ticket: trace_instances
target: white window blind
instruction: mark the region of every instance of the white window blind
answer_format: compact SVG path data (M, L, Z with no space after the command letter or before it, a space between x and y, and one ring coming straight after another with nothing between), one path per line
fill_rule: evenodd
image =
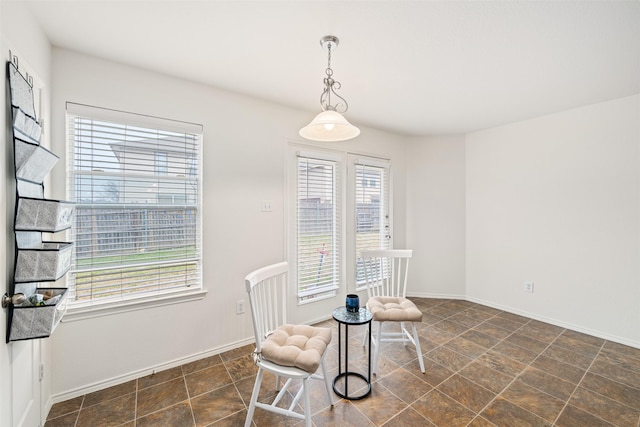
M339 163L334 160L311 157L307 154L299 153L297 161L296 241L298 294L299 303L308 302L324 297L334 296L339 286L340 276L341 243L340 174Z
M200 164L202 129L199 125L68 103L67 109L68 171L68 198L76 202L76 214L72 232L74 251L68 283L71 307L125 301L201 289L201 177Z
M358 159L355 163L355 206L356 224L355 228L356 266L356 287L365 286L365 272L363 262L358 258L360 251L367 249L384 249L391 248L390 202L389 165L374 159L369 161L365 159Z

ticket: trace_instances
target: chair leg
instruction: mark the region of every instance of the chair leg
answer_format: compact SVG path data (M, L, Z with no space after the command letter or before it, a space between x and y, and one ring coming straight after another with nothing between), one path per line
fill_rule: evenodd
M405 347L407 346L408 342L408 341L405 335L406 329L405 323L401 321L400 325L402 342Z
M276 391L280 391L281 389L281 378L278 374L278 376L276 376Z
M413 336L414 336L416 350L417 352L420 368L422 373L424 374L425 372L423 357L419 340L419 338L415 324L416 323L412 323Z
M311 418L311 412L312 414L309 392L309 386L308 388L310 377L307 378L303 379L303 385L302 383L303 391L304 406L305 422L305 427L312 427Z
M262 379L263 377L263 370L259 368L256 378L248 410L247 415L244 426L246 427L250 427L255 409L255 407L259 393Z
M330 405L333 406L334 404L334 400L329 378L327 374L326 366L324 360L324 356L321 362L321 366L326 389L329 399Z
M374 357L373 366L373 372L376 376L378 372L378 367L379 351L381 343L382 333L382 322L376 322L378 327L377 328L375 343Z

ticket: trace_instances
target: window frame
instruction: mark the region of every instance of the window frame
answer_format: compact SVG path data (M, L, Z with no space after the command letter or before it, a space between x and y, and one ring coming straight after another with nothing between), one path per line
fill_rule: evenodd
M74 201L76 196L74 191L76 171L74 167L75 154L73 150L73 137L68 126L75 116L84 116L93 120L158 130L164 132L173 132L196 135L197 175L192 177L198 184L193 205L186 203L174 205L194 208L197 213L195 223L196 232L195 239L195 265L196 271L195 286L145 292L123 298L100 301L95 299L75 303L70 297L68 304L68 310L64 320L69 321L134 310L201 299L208 293L204 288L202 276L202 211L203 207L202 190L202 153L203 129L202 125L86 105L67 102L65 123L67 123L66 139L67 149L67 166L66 175L67 199ZM163 147L158 147L158 151L154 151L152 173L162 178L167 176L157 169L157 153L163 152L166 157ZM73 294L75 275L70 269L66 284L72 288L70 294ZM76 252L74 247L72 259L72 270L75 264ZM117 203L116 206L130 206L134 203ZM69 233L73 236L75 232L76 221ZM122 174L123 183L128 175ZM193 162L185 160L185 165ZM128 179L133 180L131 172ZM95 205L96 201L88 204ZM125 264L120 264L123 269Z

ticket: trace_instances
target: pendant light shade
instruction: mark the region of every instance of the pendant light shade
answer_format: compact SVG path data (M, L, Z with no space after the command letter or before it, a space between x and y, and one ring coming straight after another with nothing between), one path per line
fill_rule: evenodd
M320 113L306 126L299 130L300 136L307 139L317 141L325 141L329 142L336 141L342 141L354 138L360 134L360 129L349 123L343 115L335 111L329 110Z
M328 52L328 64L325 71L326 75L323 81L325 87L320 99L322 110L310 123L299 131L299 135L309 140L330 142L335 141L342 141L354 138L360 134L360 130L348 122L342 114L348 110L348 105L345 99L335 92L341 87L341 83L333 79L333 71L331 67L331 50L336 48L339 42L339 38L329 35L321 38L320 43L323 48L327 48ZM332 95L336 100L335 104L332 104Z

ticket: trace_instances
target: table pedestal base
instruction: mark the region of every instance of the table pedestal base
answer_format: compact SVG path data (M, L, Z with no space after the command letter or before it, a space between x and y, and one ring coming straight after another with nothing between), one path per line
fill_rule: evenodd
M343 372L336 376L333 382L333 389L336 394L341 397L350 400L359 400L364 398L370 394L371 390L371 385L365 376L359 373L353 372ZM355 395L349 395L347 389L348 377L355 377L360 379L364 382L364 386L365 390L362 394L354 396ZM345 391L344 393L337 388L337 383L341 378L345 378L345 383L344 387Z

